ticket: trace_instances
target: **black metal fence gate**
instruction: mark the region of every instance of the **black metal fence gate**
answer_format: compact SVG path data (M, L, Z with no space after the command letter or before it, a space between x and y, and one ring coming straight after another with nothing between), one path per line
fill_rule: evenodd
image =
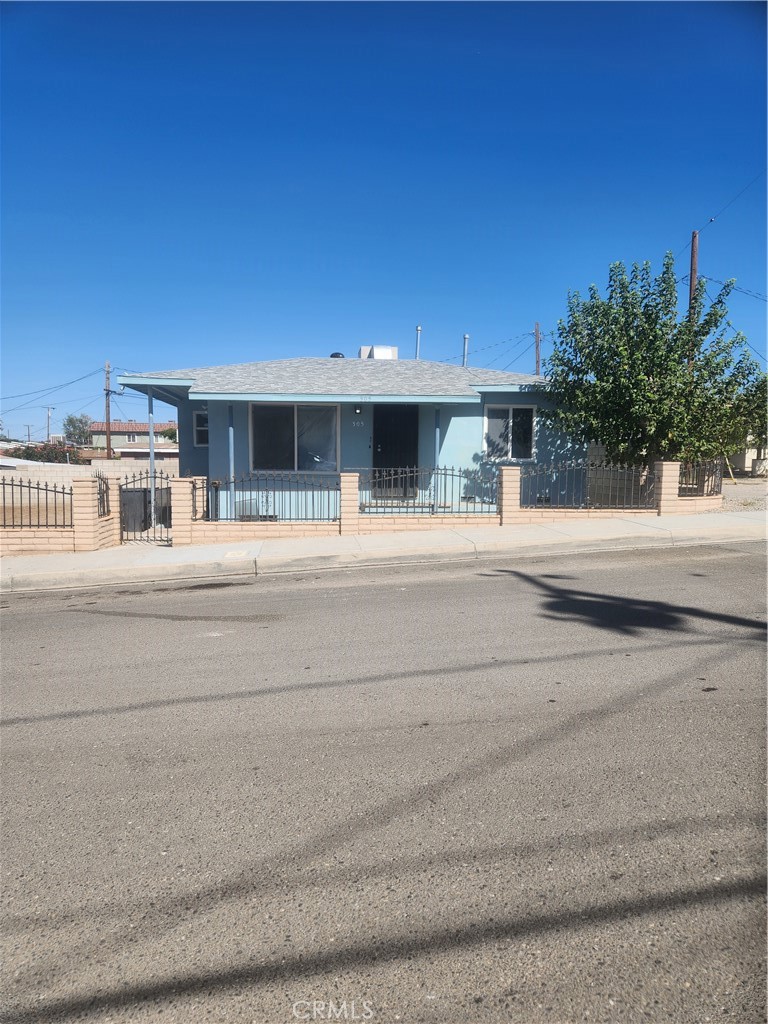
M121 543L134 542L144 542L164 544L171 544L171 499L170 478L167 474L160 471L151 472L147 470L127 475L120 486L120 511Z

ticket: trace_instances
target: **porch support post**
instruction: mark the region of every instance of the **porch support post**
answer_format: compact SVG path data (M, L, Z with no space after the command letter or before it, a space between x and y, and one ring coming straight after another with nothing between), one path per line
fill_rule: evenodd
M441 411L440 406L436 406L435 411L435 428L434 451L434 467L438 469L440 454L440 415Z
M149 453L150 493L150 522L153 529L156 521L155 514L155 454L154 431L153 390L150 386L147 391L148 411Z
M234 409L232 404L229 404L227 409L228 421L228 454L229 476L230 481L229 486L230 516L234 516L235 512L235 462L234 439Z

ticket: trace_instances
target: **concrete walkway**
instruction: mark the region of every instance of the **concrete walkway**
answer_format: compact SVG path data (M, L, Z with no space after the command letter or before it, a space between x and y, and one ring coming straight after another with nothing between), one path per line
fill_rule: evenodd
M461 560L489 557L521 557L549 554L735 542L765 539L765 513L761 510L652 517L646 516L502 527L476 527L375 535L263 540L244 543L173 548L139 543L89 553L3 557L0 561L0 592L22 592L226 577L246 579L261 574L413 562Z

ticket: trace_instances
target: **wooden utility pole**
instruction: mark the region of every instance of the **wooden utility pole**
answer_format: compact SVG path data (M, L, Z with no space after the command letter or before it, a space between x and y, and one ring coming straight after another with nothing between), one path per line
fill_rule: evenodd
M689 356L688 361L689 369L693 369L694 353L693 323L694 309L694 300L697 288L698 270L698 240L699 232L695 230L692 232L690 269L689 282L689 308L688 315L691 332L691 339L689 347Z
M110 398L111 393L110 386L110 363L107 361L105 365L105 416L106 438L107 459L112 459L111 438Z
M535 371L536 375L540 375L541 364L540 353L540 327L539 322L535 322Z
M698 264L698 240L699 232L695 230L692 233L689 290L689 316L692 314L693 304L697 286Z
M29 444L31 441L31 437L30 433L31 427L33 425L25 425L27 432L28 437L27 438Z

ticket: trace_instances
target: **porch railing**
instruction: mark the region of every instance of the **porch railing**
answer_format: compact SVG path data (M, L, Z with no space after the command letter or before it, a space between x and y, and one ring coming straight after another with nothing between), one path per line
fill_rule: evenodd
M521 492L520 503L523 508L596 509L656 509L655 474L648 468L617 465L580 460L556 465L532 465L521 470L520 485Z
M497 469L493 465L474 468L388 468L359 470L359 490L360 512L364 514L428 515L450 515L495 514L497 510Z
M678 497L713 497L721 495L722 491L723 471L723 459L718 459L695 463L681 463L680 467Z
M239 477L208 481L205 518L211 521L269 522L334 521L339 519L340 495L340 479L337 473L259 471Z
M0 512L3 527L15 527L68 528L73 526L72 509L73 490L71 486L51 484L3 476L0 480Z

